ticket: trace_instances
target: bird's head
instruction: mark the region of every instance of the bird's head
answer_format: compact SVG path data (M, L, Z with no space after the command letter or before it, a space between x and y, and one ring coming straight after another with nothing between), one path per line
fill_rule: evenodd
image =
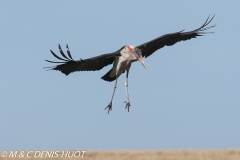
M131 52L134 57L133 61L134 60L138 60L144 67L146 70L146 66L142 56L142 51L140 49L133 45L129 45L125 47L128 52L129 52L130 54Z

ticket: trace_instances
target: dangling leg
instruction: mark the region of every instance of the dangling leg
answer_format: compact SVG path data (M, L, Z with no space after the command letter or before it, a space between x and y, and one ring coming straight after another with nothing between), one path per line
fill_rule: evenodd
M129 111L130 105L131 107L130 103L128 89L128 77L129 71L128 69L126 75L126 79L125 83L126 89L127 101L123 102L127 104L126 105L125 109L128 109L128 113Z
M115 85L114 85L114 91L113 92L111 100L109 104L105 109L105 110L108 109L108 114L110 112L110 110L112 110L112 101L114 96L114 94L117 87L117 78L116 78ZM117 77L117 76L116 76Z

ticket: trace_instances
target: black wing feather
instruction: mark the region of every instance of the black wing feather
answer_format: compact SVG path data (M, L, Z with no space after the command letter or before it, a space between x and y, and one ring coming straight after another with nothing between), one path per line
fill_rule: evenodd
M211 22L214 17L214 15L209 21L209 16L207 19L204 24L200 27L192 31L188 32L183 32L184 30L178 32L167 34L164 35L152 40L141 45L137 46L142 51L142 55L143 57L147 57L154 53L157 50L164 47L165 46L171 46L178 42L188 40L194 38L195 38L198 36L202 36L202 34L208 33L212 33L210 32L202 32L209 29L213 27L215 27L215 25L207 27L206 26Z
M59 43L58 45L59 51L63 57L67 60L73 60L71 59L70 59L66 56L65 56L64 52L63 52L61 47Z
M68 55L71 59L72 61L73 59L71 55L70 52L68 45L68 43L66 46Z
M48 68L50 70L57 70L67 75L73 72L78 71L92 71L99 70L108 65L113 63L115 59L115 57L120 56L120 50L117 51L112 53L105 54L87 59L83 60L81 59L77 61L74 61L72 58L68 45L66 45L67 51L69 57L66 56L62 50L60 44L59 46L59 51L64 58L62 58L58 56L51 50L50 50L54 57L55 57L60 60L62 60L62 62L57 62L46 60L45 61L52 63L63 63L58 65L50 67L45 67Z
M54 57L55 56L57 59L65 61L68 61L58 56L51 50L50 51Z

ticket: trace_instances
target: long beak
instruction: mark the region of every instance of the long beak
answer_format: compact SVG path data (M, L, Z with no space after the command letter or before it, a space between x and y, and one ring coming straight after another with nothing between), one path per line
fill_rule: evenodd
M139 57L138 60L144 67L146 69L147 69L143 59L142 57Z

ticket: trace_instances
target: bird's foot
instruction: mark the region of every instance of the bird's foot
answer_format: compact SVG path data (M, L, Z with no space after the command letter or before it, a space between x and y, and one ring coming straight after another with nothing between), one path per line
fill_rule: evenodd
M128 109L128 113L130 108L131 104L130 106L130 101L124 101L124 103L126 103L125 109Z
M112 111L112 100L107 107L106 106L105 110L108 109L108 115L111 109Z

